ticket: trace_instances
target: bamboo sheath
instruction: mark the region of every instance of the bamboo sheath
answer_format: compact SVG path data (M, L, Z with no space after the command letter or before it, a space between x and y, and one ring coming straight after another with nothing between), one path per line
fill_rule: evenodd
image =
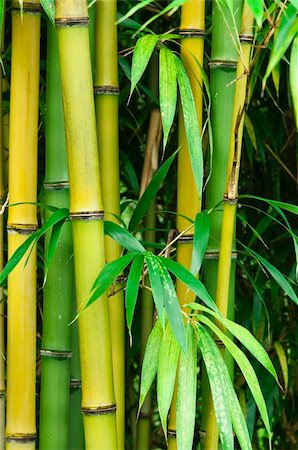
M10 111L10 133L9 184L10 204L21 202L20 206L9 206L8 221L8 257L10 258L15 251L37 227L36 206L25 202L36 202L37 176L38 110L39 74L40 19L38 1L34 1L29 4L23 2L23 18L20 14L18 2L13 3L12 18L12 61ZM7 411L6 434L6 448L10 450L20 449L25 447L30 450L35 448L36 424L35 396L36 354L36 247L31 254L25 255L8 278L8 310L7 333Z
M48 272L44 290L42 347L41 351L42 363L40 406L40 430L39 445L40 449L65 450L69 448L69 432L70 392L69 388L71 348L70 341L70 326L72 308L73 268L72 249L71 226L70 222L66 222L63 226L56 250ZM45 188L45 204L55 206L59 208L69 207L69 193L65 135L60 76L57 34L55 27L48 21L47 34L47 106L46 129L46 165L44 190ZM47 234L45 241L45 253L49 248L50 236ZM52 213L46 210L46 220Z
M103 220L103 207L101 195L96 127L89 45L87 3L83 1L57 0L56 5L56 24L58 28L58 39L65 124L70 188L70 216L72 221L77 308L81 311L90 296L90 290L105 261ZM116 406L114 397L108 300L104 295L79 315L79 333L82 387L82 407L86 449L117 449L116 421L115 416Z
M118 77L118 62L117 29L116 23L117 17L117 0L101 0L96 3L95 52L95 69L94 86L96 110L98 144L102 194L106 219L118 222L115 216L120 216L120 192L119 169L118 120L118 98L119 94ZM115 288L116 294L109 297L109 308L112 333L111 335L114 385L117 408L116 415L118 446L119 450L125 448L125 327L124 298L121 279ZM121 256L121 246L109 237L105 237L105 248L107 263Z
M180 37L181 35L181 56L189 78L194 98L200 130L202 127L203 91L201 70L199 64L203 67L203 60L205 29L205 0L192 0L182 5L181 10ZM201 199L198 194L195 186L187 145L187 141L184 128L182 112L179 110L179 125L178 140L179 144L177 182L177 229L179 234L189 227L190 223L184 216L194 220L201 207ZM189 269L191 264L193 241L193 229L183 235L182 239L177 242L177 262ZM176 439L176 404L177 386L176 386L169 417L168 434L169 442L168 446L169 450L173 450L177 448ZM186 286L177 279L176 286L177 295L181 305L193 300L193 296L187 292Z

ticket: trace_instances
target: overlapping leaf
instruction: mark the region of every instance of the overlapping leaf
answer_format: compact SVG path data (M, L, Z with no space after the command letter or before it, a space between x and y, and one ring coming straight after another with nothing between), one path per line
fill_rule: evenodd
M135 257L132 263L128 277L126 287L125 296L126 316L127 324L129 332L131 336L131 328L135 307L137 300L139 288L140 278L142 271L144 258L144 254L140 254Z

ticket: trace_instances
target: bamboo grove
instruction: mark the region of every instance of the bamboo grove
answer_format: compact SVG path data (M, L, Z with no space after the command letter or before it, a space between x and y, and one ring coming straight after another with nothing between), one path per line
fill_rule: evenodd
M292 410L295 404L295 310L297 306L298 242L295 226L297 181L295 145L298 122L297 73L298 6L295 0L212 0L127 1L105 0L0 0L1 58L2 74L0 136L2 144L0 171L0 286L0 449L19 450L112 450L165 448L183 450L297 448Z

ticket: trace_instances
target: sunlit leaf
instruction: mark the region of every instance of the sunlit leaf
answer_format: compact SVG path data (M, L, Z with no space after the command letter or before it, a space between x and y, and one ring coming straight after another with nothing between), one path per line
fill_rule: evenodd
M163 130L164 135L163 138L163 148L165 149L169 134L174 118L176 109L177 97L177 80L175 58L171 50L167 49L166 47L162 47L160 51L159 68L159 85L160 107Z
M40 0L40 2L45 12L53 25L55 25L55 0Z
M219 434L223 450L234 450L234 442L231 418L230 410L226 393L226 385L222 368L222 357L217 347L209 333L198 323L198 339L199 345L205 365L211 390L215 413L219 430Z
M135 257L132 263L129 273L126 286L125 297L126 315L127 325L129 329L129 333L131 333L131 328L135 307L138 295L139 288L140 278L142 271L144 258L144 254L140 254Z
M165 178L177 153L177 151L167 159L157 171L152 178L146 189L137 204L132 216L128 227L129 231L134 231L137 225L146 213L161 184Z
M153 297L155 304L162 326L164 327L164 317L163 308L164 304L163 297L163 288L161 276L156 258L148 251L145 256L145 260L147 265L150 283Z
M295 121L296 122L296 126L298 129L298 83L297 79L298 69L298 33L297 33L293 41L291 50L290 61L290 71L289 75L290 83L290 87L293 105Z
M193 445L194 429L195 425L196 407L197 374L197 347L196 336L194 332L193 327L188 324L186 328L187 342L187 353L181 352L179 364L178 379L177 406L176 405L177 435L177 449L191 450Z
M247 3L254 17L259 28L263 27L262 26L262 22L264 13L264 0L247 0Z
M180 347L173 333L171 326L170 327L169 321L166 326L165 333L160 346L157 374L157 391L158 409L161 420L161 422L165 437L167 440L167 417L172 400L176 376L178 360L180 351Z
M129 232L119 225L113 222L109 221L104 221L104 232L109 236L119 243L122 247L126 248L129 252L145 252L146 250L138 240L133 236Z
M196 111L195 104L188 76L181 60L176 55L177 76L180 94L180 98L182 109L184 125L192 168L193 175L199 199L202 195L203 179L203 160L201 139L197 114Z
M142 367L141 376L140 396L139 401L139 412L148 392L151 386L157 372L159 357L160 350L163 337L163 331L159 318L155 324L148 339L146 346Z
M131 8L130 8L128 12L120 18L119 19L117 23L119 24L121 23L137 12L139 10L143 8L147 5L153 2L153 0L143 0L141 1Z
M191 267L190 271L195 275L199 273L207 246L209 238L211 222L210 219L210 214L206 211L197 214L195 221L194 230L194 242L193 247Z
M282 371L284 382L285 387L285 391L287 391L288 387L288 368L287 357L284 349L280 342L276 341L275 343L274 341L274 345L279 361Z
M158 35L149 34L142 37L138 40L134 51L132 60L131 79L131 83L130 98L138 82L142 76L148 64L155 47L158 41Z

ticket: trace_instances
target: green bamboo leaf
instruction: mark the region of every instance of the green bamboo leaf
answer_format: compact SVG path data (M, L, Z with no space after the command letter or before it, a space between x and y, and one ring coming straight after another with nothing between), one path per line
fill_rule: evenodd
M247 198L259 200L263 202L265 202L274 207L276 207L275 206L292 213L296 215L298 215L298 206L284 202L268 199L257 196L252 195L248 195L244 194L246 195L240 195L239 198L244 199L242 198Z
M197 303L189 303L187 306L192 309L199 310L205 312L211 315L222 323L228 330L234 336L238 339L241 344L245 346L250 353L256 358L275 379L278 383L278 378L274 367L266 351L262 345L258 341L246 328L230 320L223 317L219 314L214 313L211 309L205 307Z
M98 276L95 281L91 289L91 293L93 290L93 293L87 302L83 309L83 310L90 306L93 302L103 295L106 290L112 285L115 280L123 271L128 265L139 253L133 252L125 255L105 265L103 269Z
M148 339L146 347L142 366L141 375L141 380L140 393L138 413L139 413L145 399L154 379L157 372L159 357L160 350L163 337L163 328L159 319L158 318L155 324Z
M65 222L66 221L62 220L54 225L52 228L51 236L50 238L48 247L45 261L44 274L44 279L43 286L45 285L49 268L53 259L55 252L57 248L62 228Z
M138 82L142 76L148 64L155 47L158 41L158 36L153 34L149 34L142 37L138 40L134 51L132 60L131 79L131 88L130 92L129 101L134 90Z
M283 13L281 18L280 25L277 31L277 35L274 41L269 60L264 77L263 76L262 88L264 92L266 82L273 69L278 63L281 59L285 53L287 49L296 35L298 31L298 25L297 12L295 7L290 3L285 9Z
M40 2L45 12L52 23L54 26L55 24L55 0L40 0Z
M134 231L138 223L139 223L146 213L161 184L165 178L176 155L178 151L176 151L167 159L157 171L148 185L146 189L138 202L134 211L131 218L128 228L129 231Z
M254 17L259 28L261 28L264 14L264 1L262 0L247 0L247 4L251 11Z
M150 283L152 291L153 298L155 303L159 318L164 329L164 317L163 308L164 304L163 295L163 289L161 277L159 270L159 267L155 258L152 253L148 252L145 255L145 260L147 265Z
M298 60L297 56L298 52L298 34L296 34L292 44L290 59L290 70L289 74L290 82L290 88L292 97L294 113L295 120L296 124L296 128L298 129L298 84L297 80L298 68Z
M210 230L211 225L210 216L206 210L202 212L197 214L195 221L194 228L194 242L193 246L191 267L190 269L191 273L195 275L199 273L203 260L209 238Z
M212 338L204 328L199 323L197 328L198 334L198 339L199 345L206 368L211 390L215 413L219 430L219 434L223 450L234 450L234 442L231 418L230 410L226 393L226 384L222 370L223 361L220 353Z
M285 387L285 391L287 391L288 387L288 366L286 353L283 347L280 342L276 341L275 343L274 341L274 345L279 361L282 371L284 382Z
M44 234L56 224L61 221L65 221L69 214L69 210L65 208L62 208L55 211L40 229L31 234L28 238L14 253L5 266L3 270L0 275L0 287L9 274L23 257L31 245L35 241L37 242L40 237Z
M3 24L4 19L5 5L5 0L0 0L0 36L2 36Z
M200 199L202 197L203 175L203 160L201 139L197 115L193 96L189 80L185 69L181 60L175 56L177 68L177 76L180 94L180 99L181 103L185 129L187 140L189 153L192 167L193 175L197 191Z
M164 336L160 346L160 350L157 373L157 398L158 408L162 426L166 440L167 440L167 417L172 400L175 383L180 347L174 335L169 322L167 322Z
M134 14L139 10L149 4L153 2L153 0L142 0L133 7L124 15L118 20L117 24L119 24L121 23L130 17Z
M172 280L167 270L161 262L155 257L158 264L161 275L163 286L163 292L164 304L166 312L174 334L183 351L186 352L186 340L185 329L184 325L181 311L175 288L174 287Z
M104 232L113 239L126 249L131 252L145 252L146 250L138 240L133 236L129 232L119 225L113 222L109 221L104 221Z
M196 404L197 378L197 346L196 337L192 326L189 323L186 328L188 353L181 353L180 357L178 377L177 407L176 411L177 419L177 446L178 450L191 450L193 445L194 430L195 426Z
M286 295L298 305L298 299L296 294L292 287L281 272L264 258L250 248L242 244L244 248L260 262L267 270L279 286L282 288Z
M128 276L125 295L126 317L128 327L130 336L131 336L131 328L135 307L138 295L139 288L140 278L142 271L144 258L144 254L140 254L135 257L132 263L130 271Z
M184 267L176 262L172 260L167 258L159 257L159 258L166 267L175 277L179 279L199 297L204 303L216 313L218 313L218 309L202 282L196 278L193 274Z
M176 109L177 97L177 78L176 69L175 58L171 50L167 49L166 47L162 47L160 51L159 78L159 84L160 106L164 137L163 135L163 148L165 149L168 138L169 133L172 126L175 114Z
M296 9L298 12L298 0L290 0L290 2Z
M226 336L211 320L201 314L198 318L198 320L208 326L220 339L236 361L244 376L250 389L257 406L260 412L261 417L263 421L269 436L271 436L270 426L268 414L265 401L260 387L259 382L254 370L245 354L233 343L231 339Z

